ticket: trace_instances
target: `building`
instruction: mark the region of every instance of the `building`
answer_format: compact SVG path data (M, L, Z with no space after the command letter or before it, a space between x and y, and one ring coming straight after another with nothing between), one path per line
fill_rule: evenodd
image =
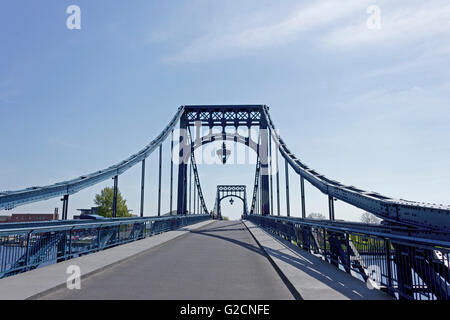
M47 213L41 214L17 213L13 214L10 216L1 216L0 219L0 223L10 223L31 222L35 222L52 221L57 220L59 219L58 208L55 208L55 210L53 214L45 214Z
M92 207L89 209L77 209L77 211L80 211L80 215L72 217L75 219L80 219L80 216L83 215L98 215L98 207Z

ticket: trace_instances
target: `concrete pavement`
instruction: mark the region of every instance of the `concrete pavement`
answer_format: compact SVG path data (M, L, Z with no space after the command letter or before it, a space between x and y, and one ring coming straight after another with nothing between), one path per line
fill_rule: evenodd
M70 290L62 288L40 298L45 299L66 299L70 300L87 299L191 299L198 300L219 299L223 300L272 299L293 299L293 296L258 245L242 222L232 221L233 222L217 221L200 229L194 230L181 239L169 242L147 253L126 261L81 281L81 290Z

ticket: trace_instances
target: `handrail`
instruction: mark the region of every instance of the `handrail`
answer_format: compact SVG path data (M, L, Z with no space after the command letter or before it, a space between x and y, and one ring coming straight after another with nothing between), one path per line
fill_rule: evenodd
M335 223L332 225L325 222L317 221L308 221L304 219L299 218L285 217L278 217L264 216L264 219L269 219L275 220L314 227L321 228L329 230L347 232L357 233L370 236L375 236L392 240L411 242L422 244L437 246L448 248L450 248L450 241L443 240L437 239L431 239L420 237L411 236L385 232L381 231L374 231L376 228L376 226L372 226L372 230L363 227L366 225L361 223L359 227L355 222L355 226L350 226L340 225ZM252 215L252 217L260 217L262 216L256 215ZM382 225L378 227L382 230Z
M165 220L182 219L182 218L194 216L194 215L174 215L175 216L146 217L142 218L122 219L114 219L102 220L89 223L67 223L60 225L60 224L52 226L52 225L33 227L14 228L8 229L0 229L0 236L3 234L24 232L33 231L52 231L68 229L83 228L92 228L104 226L109 226L145 222L159 220L157 221ZM207 213L202 215L196 215L196 217L209 216Z

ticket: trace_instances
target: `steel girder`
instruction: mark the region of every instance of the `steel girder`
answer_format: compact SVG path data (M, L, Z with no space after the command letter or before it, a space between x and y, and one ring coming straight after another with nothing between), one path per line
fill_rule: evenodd
M286 143L281 139L269 114L267 107L263 107L263 112L266 119L271 130L272 135L282 156L287 160L294 171L323 193L332 197L369 212L385 220L400 224L434 230L450 231L450 206L422 203L391 198L375 192L370 192L351 186L347 186L337 181L328 178L309 167L293 154L288 148Z
M248 209L247 208L247 204L246 185L218 185L217 188L216 199L215 210L220 220L221 216L221 206L220 204L223 199L230 197L234 197L238 198L243 201L244 216L247 216Z

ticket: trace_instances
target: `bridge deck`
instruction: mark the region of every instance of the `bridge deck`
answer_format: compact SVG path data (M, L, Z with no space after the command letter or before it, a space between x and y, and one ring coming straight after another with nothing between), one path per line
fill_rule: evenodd
M196 230L182 238L169 242L158 248L140 256L127 261L88 278L81 283L81 290L60 289L42 297L44 299L203 299L293 299L293 296L242 222L230 222L218 221Z
M192 299L196 300L217 299L291 299L295 298L315 299L389 299L388 295L376 290L369 290L364 283L316 257L304 252L284 241L275 237L248 221L242 222L206 221L201 223L89 255L0 280L0 299L23 299L28 298L77 300L78 299ZM68 290L64 284L67 278L66 269L69 265L79 265L83 273L81 290ZM278 274L266 255L271 257L273 263L282 274Z

